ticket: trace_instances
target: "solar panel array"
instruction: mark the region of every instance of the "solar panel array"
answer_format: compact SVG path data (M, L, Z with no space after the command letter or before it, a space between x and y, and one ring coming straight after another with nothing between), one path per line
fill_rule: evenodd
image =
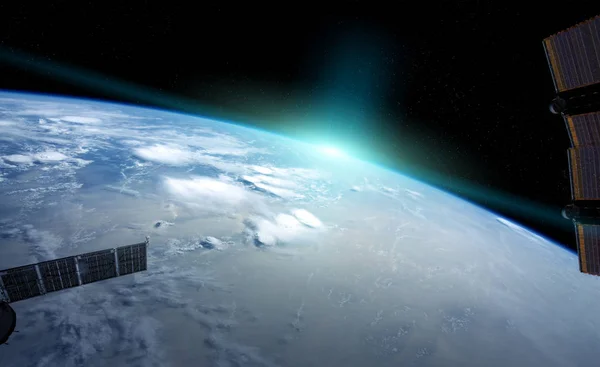
M2 280L2 284L4 288L4 295L8 297L7 301L15 302L21 300L37 296L43 294L38 281L38 276L34 265L21 266L23 267L14 268L3 271L0 277Z
M600 82L600 16L584 22L547 38L543 42L557 92L564 92L564 91Z
M593 146L569 148L569 162L571 173L572 196L574 200L600 200L600 147Z
M581 272L595 275L600 275L600 225L576 224L577 244L577 248L579 256L580 270Z
M600 81L600 15L547 38L543 42L555 89L561 100L566 101L566 109L562 109L572 146L568 152L572 194L575 204L590 205L590 208L600 207L600 113L597 109L597 88ZM588 218L574 217L580 266L582 272L600 276L600 225L589 223Z
M38 266L43 283L45 292L51 292L73 287L80 285L75 258L73 257L72 257L39 263Z
M594 112L590 113L571 116L565 116L566 121L572 145L575 147L595 145L600 145L600 112Z
M146 243L139 243L129 246L117 248L118 266L118 270L120 275L124 275L136 272L145 271L147 266L146 251Z
M116 263L114 253L114 249L110 249L108 250L101 251L80 255L77 257L82 283L85 284L94 282L115 277L117 276L116 267Z
M147 270L147 249L148 241L131 245L88 253L4 270L0 272L0 300L15 302L44 294L119 276Z

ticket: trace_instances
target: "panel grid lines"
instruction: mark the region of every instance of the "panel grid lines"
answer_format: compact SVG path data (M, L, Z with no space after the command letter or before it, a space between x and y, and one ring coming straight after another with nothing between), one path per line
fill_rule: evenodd
M123 275L141 271L146 270L147 259L146 258L146 244L144 243L134 244L134 245L117 248L117 255L119 266L119 270L122 276Z
M37 296L42 294L38 283L37 274L34 265L25 266L11 269L2 272L2 280L7 294L11 302L17 301Z
M569 149L570 157L569 161L571 170L573 197L576 200L596 200L600 199L600 168L597 166L600 165L600 150L594 146L584 146L586 147L572 148Z
M9 302L14 302L52 292L119 276L147 270L147 249L148 241L137 244L83 254L4 270L0 272L0 293L7 297ZM123 270L117 272L117 265Z
M86 284L110 278L116 277L116 266L113 253L113 250L106 250L78 256L78 261L82 282Z
M550 67L557 91L561 92L593 84L600 82L600 38L599 29L600 17L596 17L566 30L549 37L544 40L545 49Z
M46 292L50 292L78 286L77 271L75 264L75 257L68 257L70 258L59 259L41 263L38 265L45 288Z
M566 118L572 145L576 147L592 145L600 145L600 112L593 112L584 114L568 116Z
M590 29L592 45L594 50L594 54L593 56L598 60L600 60L600 31L598 27L598 22L592 22L591 25ZM591 65L592 69L594 73L600 73L600 64L595 64L597 65ZM593 70L594 66L596 70Z
M577 235L578 249L580 260L580 267L582 272L595 275L600 275L600 225L577 224Z

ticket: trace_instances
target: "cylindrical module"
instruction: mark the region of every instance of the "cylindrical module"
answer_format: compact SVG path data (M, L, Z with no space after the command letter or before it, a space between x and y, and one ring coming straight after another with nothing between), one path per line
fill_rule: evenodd
M0 301L0 345L6 343L8 339L13 332L15 328L16 324L16 313L8 303Z

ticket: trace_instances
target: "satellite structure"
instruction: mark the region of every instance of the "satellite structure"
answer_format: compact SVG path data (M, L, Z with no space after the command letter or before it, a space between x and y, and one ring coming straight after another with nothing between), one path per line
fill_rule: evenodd
M19 301L42 295L107 279L147 270L147 248L149 244L149 237L146 237L145 242L72 256L8 269L0 271L0 344L5 344L16 328L16 314L10 304Z
M568 150L568 156L572 202L562 210L562 216L573 221L575 228L580 271L592 275L600 276L600 16L597 16L542 40L557 95L550 104L550 112L563 116L572 146Z

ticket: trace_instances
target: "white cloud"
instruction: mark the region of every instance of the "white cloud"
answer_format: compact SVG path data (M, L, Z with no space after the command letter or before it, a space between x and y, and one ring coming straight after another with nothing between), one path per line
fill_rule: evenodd
M260 175L252 176L245 175L241 177L245 180L254 184L260 183L264 183L269 185L289 188L293 188L298 187L298 184L292 181L282 179L274 177L264 175Z
M231 173L245 173L245 166L243 163L239 163L231 161L222 160L216 157L207 155L197 154L195 158L195 163L198 164L211 166L221 171Z
M313 228L317 228L322 226L322 222L315 216L311 213L304 209L295 209L291 212L296 218L298 221L305 225Z
M159 220L155 222L153 226L155 228L159 228L164 229L168 227L173 226L174 224L173 222L169 222L164 220Z
M254 186L264 191L272 194L281 198L288 199L295 199L304 198L304 195L300 194L288 189L276 187L260 183L254 183Z
M224 242L217 238L212 236L207 236L203 237L196 237L184 239L182 238L171 238L167 240L164 250L164 254L169 256L178 255L203 249L207 249L220 251L225 249L232 243Z
M20 229L21 239L29 248L29 253L33 255L36 261L42 261L57 257L56 255L58 251L60 251L64 244L63 238L48 231L35 229L33 225L29 224L23 224Z
M15 125L17 124L13 121L4 120L0 120L0 127L6 127Z
M199 240L191 240L173 239L169 239L166 244L165 254L172 256L194 251L203 247Z
M389 187L383 186L381 187L383 188L381 188L384 193L395 194L398 192L397 190Z
M141 141L132 139L127 139L125 140L121 140L121 143L129 145L136 146L144 145L145 144Z
M195 177L191 179L181 179L166 177L164 183L167 191L178 199L188 203L192 203L208 205L210 204L214 205L219 204L235 205L240 203L249 199L249 194L244 188L225 181L225 177L219 180L206 177Z
M134 197L139 197L142 195L139 191L131 189L124 187L118 187L111 185L107 185L103 187L105 190L110 191L117 192L126 195Z
M273 169L272 171L270 168L259 166L253 165L249 167L256 172L260 173L264 175L269 175L273 173Z
M35 104L30 102L26 105L30 105L30 108L18 111L18 115L25 115L42 116L46 117L51 116L58 116L62 114L63 110L59 108L53 108L41 106L32 106ZM56 105L54 102L52 105Z
M279 242L290 242L299 235L304 230L298 220L292 216L287 214L278 214L273 222L263 218L261 218L255 221L256 229L255 235L257 240L264 245L271 246L275 245Z
M8 163L17 164L30 164L33 162L33 158L29 155L18 154L14 154L12 155L2 156L2 159Z
M94 162L91 160L86 160L78 158L72 158L70 159L77 167L82 168Z
M33 155L33 159L40 162L45 163L57 162L65 160L69 158L69 157L59 152L51 151L45 151L47 152L38 153Z
M220 147L211 148L205 149L202 151L207 154L214 155L223 155L244 156L248 154L248 153L261 152L263 151L258 149L252 148L240 148Z
M78 116L63 116L59 118L61 119L60 120L68 122L83 124L91 124L98 123L102 122L102 120L98 118L94 117Z
M272 221L265 218L255 218L247 222L248 230L253 234L254 240L258 245L273 246L282 243L290 243L300 239L304 241L308 240L309 236L317 233L316 228L321 227L321 222L313 215L307 211L302 209L295 209L292 215L282 213L277 215Z
M179 146L174 145L156 144L156 145L139 148L134 149L134 155L142 159L153 162L175 166L198 165L204 165L211 166L224 172L237 173L244 173L246 169L244 164L221 159L214 156L207 155L200 151L195 151Z
M140 158L150 161L177 166L192 164L196 161L196 156L194 152L176 147L157 144L153 146L135 149L134 154Z
M542 237L525 228L518 225L510 221L500 217L497 217L496 220L500 223L517 233L533 241L538 241L545 242L546 240Z
M205 236L200 242L200 243L204 248L211 249L222 249L223 247L223 242L217 238L212 236Z
M406 194L413 199L416 200L422 199L425 196L419 192L408 189L405 189Z
M290 189L292 188L296 188L300 185L294 182L270 176L262 175L251 176L247 175L243 175L241 178L246 182L251 183L255 188L282 198L289 199L297 199L302 198L305 196Z
M69 159L70 157L59 152L51 151L44 152L33 154L17 154L2 156L5 161L18 164L29 164L35 161L43 163L49 163L63 161ZM81 160L79 161L88 162Z
M321 175L318 171L313 169L299 168L278 168L272 167L273 174L282 177L286 177L295 176L302 179L317 179L321 177Z
M164 126L164 129L154 131L150 140L160 141L161 144L166 144L197 149L197 152L207 155L225 155L244 156L251 153L262 153L266 154L269 152L262 149L250 146L234 137L226 134L202 132L195 130L198 134L183 133L173 130L171 126ZM143 125L135 128L143 128Z

